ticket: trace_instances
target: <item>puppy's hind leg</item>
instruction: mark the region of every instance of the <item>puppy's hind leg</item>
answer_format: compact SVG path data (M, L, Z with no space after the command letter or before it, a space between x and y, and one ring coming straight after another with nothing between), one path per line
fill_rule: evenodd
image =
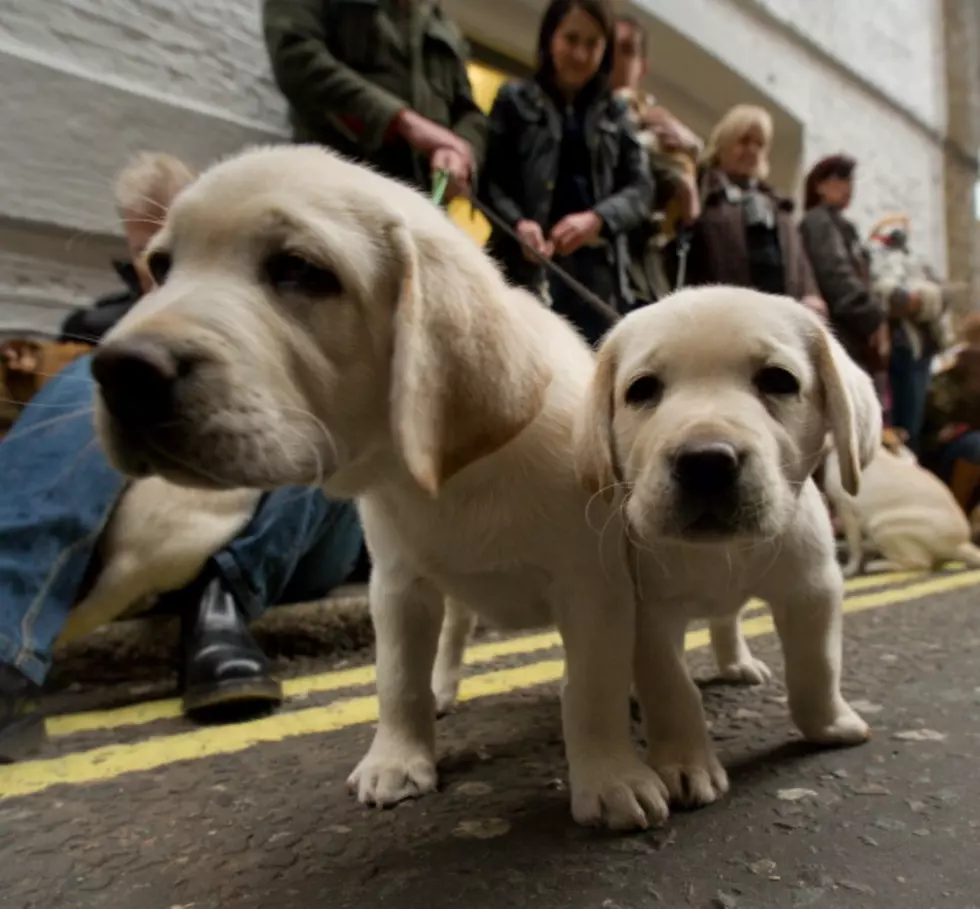
M861 573L864 567L865 559L864 539L859 514L847 504L842 504L837 510L844 533L848 549L848 560L843 567L842 571L845 578L855 577Z
M445 600L445 614L440 634L432 682L433 691L435 695L437 716L441 716L451 711L456 701L462 674L462 666L466 645L476 625L476 617L467 606L451 598Z
M437 787L435 752L435 702L431 683L443 611L443 596L430 582L391 571L381 564L375 564L370 583L371 612L376 634L376 660L377 686L380 709L379 723L370 749L349 777L348 786L362 803L384 807L435 791Z
M710 623L710 637L720 679L733 684L748 685L761 685L771 680L772 674L767 665L753 656L742 633L739 613L729 617L712 619Z

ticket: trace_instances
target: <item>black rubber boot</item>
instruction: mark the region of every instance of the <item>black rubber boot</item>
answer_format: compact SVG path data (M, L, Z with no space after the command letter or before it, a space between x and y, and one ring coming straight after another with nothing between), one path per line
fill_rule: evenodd
M0 764L18 761L33 755L45 741L44 719L39 707L41 688L13 667L0 663Z
M244 618L232 594L226 590L220 578L211 578L194 592L188 590L189 598L181 610L183 653L183 709L186 714L202 721L225 722L267 712L282 704L282 685L272 677L268 660L249 632Z

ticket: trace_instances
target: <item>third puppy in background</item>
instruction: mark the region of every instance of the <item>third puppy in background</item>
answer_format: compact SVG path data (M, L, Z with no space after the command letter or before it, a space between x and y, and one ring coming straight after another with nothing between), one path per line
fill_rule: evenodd
M886 562L878 567L892 570L925 571L941 568L945 563L961 560L972 567L980 568L980 550L971 541L972 525L947 486L936 476L919 465L914 455L893 430L885 430L884 442L862 476L861 488L856 497L845 490L834 457L828 457L824 478L825 491L842 523L847 540L849 557L843 573L847 578L859 574L864 567L865 537Z
M646 719L650 763L666 784L674 802L692 805L711 803L726 791L729 783L708 736L699 693L684 663L684 639L690 619L711 618L717 651L730 648L729 662L752 658L736 626L738 612L749 597L762 597L771 607L783 648L791 717L807 740L825 745L854 745L869 738L869 728L841 695L843 579L836 558L830 519L811 475L822 459L827 433L834 436L842 484L851 494L857 492L861 468L873 459L882 437L880 413L871 379L854 364L819 319L791 299L730 287L717 286L685 291L627 316L604 340L578 447L580 475L596 494L624 493L623 514L637 557L638 620L636 686Z

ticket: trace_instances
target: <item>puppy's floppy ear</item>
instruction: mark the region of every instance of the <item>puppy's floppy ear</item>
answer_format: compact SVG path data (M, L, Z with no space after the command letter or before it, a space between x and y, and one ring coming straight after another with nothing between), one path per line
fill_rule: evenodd
M881 407L872 380L849 356L837 340L820 324L814 342L814 360L823 391L824 417L834 438L843 489L852 495L858 494L860 471L872 461L881 445L882 431Z
M581 484L591 494L601 494L605 501L611 501L616 480L612 437L612 426L614 411L614 389L616 369L616 358L612 343L607 341L600 346L596 367L576 433L576 468Z
M401 270L400 292L394 319L395 330L391 393L393 434L412 477L434 497L446 482L463 468L503 447L529 425L541 411L551 378L550 370L538 360L530 340L512 325L519 307L504 295L513 294L491 264L476 248L437 248L436 239L427 236L418 243L407 226L399 224L391 231Z

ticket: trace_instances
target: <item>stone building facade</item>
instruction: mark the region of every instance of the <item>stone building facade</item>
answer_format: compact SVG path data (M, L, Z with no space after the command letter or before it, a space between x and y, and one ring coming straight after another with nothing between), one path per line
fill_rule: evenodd
M286 137L284 107L271 81L259 26L258 0L5 0L0 10L0 240L0 329L55 329L68 309L114 287L108 261L122 250L109 192L113 175L129 154L141 149L167 149L200 167L249 143L279 141ZM980 5L974 0L885 0L864 4L848 0L625 0L619 6L641 16L651 29L651 90L702 133L732 104L745 99L765 104L774 112L777 130L773 178L782 190L794 192L807 165L822 154L844 149L859 157L861 168L853 215L865 228L880 214L901 209L912 215L915 246L941 271L973 286L960 302L980 301L980 242L973 205L980 137ZM443 0L486 61L498 67L531 63L537 22L546 0Z

